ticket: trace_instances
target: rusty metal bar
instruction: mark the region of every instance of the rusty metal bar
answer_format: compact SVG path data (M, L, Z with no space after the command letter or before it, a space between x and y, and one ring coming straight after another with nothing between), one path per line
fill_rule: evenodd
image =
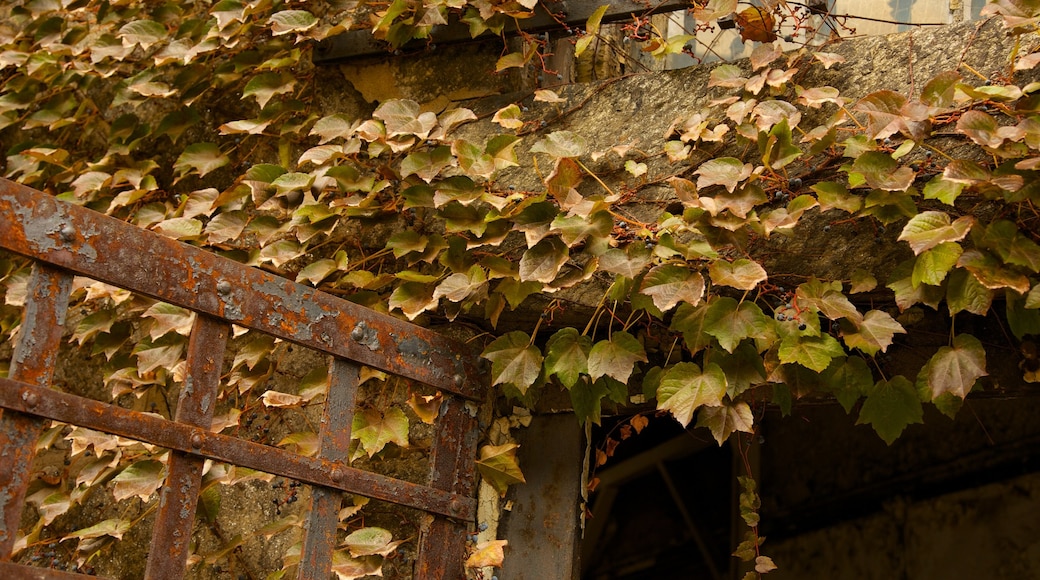
M475 400L483 400L483 390L477 350L434 332L271 274L233 261L75 205L69 204L19 184L0 178L0 247L104 282L270 334L312 348L405 377Z
M9 375L13 381L0 387L4 395L16 395L18 381L36 386L49 385L56 364L73 276L50 266L36 263L33 267L29 282L24 315L15 346ZM10 560L23 510L24 499L31 475L36 443L43 429L43 422L36 417L3 410L0 415L0 528L0 560Z
M588 19L598 7L605 3L600 0L567 0L540 2L530 18L507 20L502 36L508 37L520 34L537 34L545 32L566 31L570 28L583 29ZM337 35L320 42L316 48L313 60L317 64L327 64L368 56L388 56L391 51L390 45L373 37L370 30L356 30ZM603 23L631 20L635 16L657 14L687 9L691 7L690 1L665 0L659 3L644 3L628 0L610 0L608 8L602 19ZM449 24L434 27L428 39L417 40L403 46L402 51L421 51L431 44L438 46L493 39L490 33L473 39L468 24L457 19Z
M167 467L167 475L160 494L159 510L153 529L145 577L148 580L179 580L184 576L196 509L201 486L203 458L178 451L172 451ZM218 394L225 349L230 329L228 324L205 315L198 315L190 335L186 365L186 373L175 416L176 421L209 430Z
M463 497L472 498L475 492L474 463L477 445L476 412L463 400L457 397L449 397L443 404L437 425L438 429L431 455L431 473L429 483L433 487L454 493ZM421 531L416 569L416 578L461 579L465 577L463 566L465 560L467 523L463 517L456 518L435 517L428 529Z
M80 580L88 578L96 580L101 577L46 568L38 568L7 562L0 561L0 577L12 580Z
M320 428L318 457L326 460L348 462L353 417L359 382L359 367L351 362L333 358L330 368L330 382ZM297 577L301 580L330 577L333 553L336 546L336 536L339 520L338 515L343 495L339 490L321 487L313 487L305 527L305 531Z
M430 487L411 483L350 467L340 462L301 456L287 450L249 442L150 415L7 379L0 379L0 407L80 426L199 456L254 469L310 483L451 517L472 520L476 512L475 500L467 494L452 493L445 487Z

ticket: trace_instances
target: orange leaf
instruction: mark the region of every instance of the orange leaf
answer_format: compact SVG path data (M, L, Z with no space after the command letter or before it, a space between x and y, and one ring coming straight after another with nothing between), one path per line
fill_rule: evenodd
M772 42L776 40L778 36L774 33L775 23L771 14L757 7L750 7L740 12L736 15L735 19L740 29L741 38L745 41L750 40L761 42Z

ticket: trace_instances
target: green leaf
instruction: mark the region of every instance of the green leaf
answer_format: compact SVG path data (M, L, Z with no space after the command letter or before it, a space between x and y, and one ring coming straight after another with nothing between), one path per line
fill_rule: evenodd
M670 330L681 332L688 349L694 354L702 350L711 344L713 340L712 336L707 333L707 324L708 302L702 302L695 306L688 303L681 303L672 318Z
M644 278L640 288L641 293L650 297L657 308L664 312L673 308L681 302L696 306L701 300L704 294L705 284L704 279L700 272L693 271L683 266L669 264L656 267L650 270Z
M72 334L71 339L77 342L82 346L100 333L108 333L115 321L114 315L114 311L110 309L100 309L86 316L80 320Z
M840 281L825 282L812 278L809 282L803 283L797 288L796 293L799 308L807 308L821 312L830 320L836 320L840 318L848 318L853 321L857 321L862 317L857 309L842 292L842 285Z
M437 300L433 298L434 287L423 282L409 281L398 286L391 295L387 305L391 309L399 309L411 320L426 310L436 306Z
M957 268L950 274L946 287L946 301L951 316L963 311L982 316L986 315L992 303L994 292L986 287L973 275L968 271L962 268Z
M544 153L555 158L575 158L585 154L588 146L585 138L571 131L554 131L534 144L530 150L533 153Z
M1031 285L1027 277L1005 267L990 253L973 248L964 251L957 263L958 267L964 268L971 272L984 287L991 289L1009 288L1021 294L1028 292Z
M375 527L364 527L351 533L344 539L343 543L348 549L352 557L357 558L364 556L375 555L386 556L400 544L392 541L393 537L391 532L383 528Z
M545 351L545 372L547 377L555 375L567 389L573 388L582 373L588 373L588 359L592 346L592 340L588 336L580 335L575 328L563 328L555 333L548 341Z
M906 334L905 329L887 313L879 310L872 310L867 312L856 326L854 331L842 334L845 344L850 348L856 348L873 357L878 351L886 351L888 346L892 344L892 340L895 334L899 333Z
M709 275L715 285L729 286L742 290L752 290L767 279L767 274L764 268L758 263L749 259L739 259L733 262L719 260L712 262L709 266Z
M904 376L897 376L889 381L880 381L870 389L860 411L856 424L870 424L885 442L890 446L909 424L922 423L923 409L913 385Z
M478 294L486 288L487 278L483 269L479 266L473 266L465 273L457 273L450 276L440 283L434 292L433 298L437 300L443 297L452 302L460 302Z
M1027 335L1040 334L1040 310L1025 307L1023 297L1018 293L1008 290L1005 294L1006 305L1005 309L1007 322L1013 335L1021 341Z
M532 345L530 337L522 331L512 331L500 337L487 346L481 355L492 362L492 385L504 384L513 386L522 394L526 393L528 388L532 386L540 375L543 359L541 353L538 348Z
M113 518L104 520L89 527L78 530L66 535L64 539L89 539L110 536L118 540L130 529L134 522L129 520Z
M954 337L952 347L941 347L922 370L922 374L934 400L944 394L949 393L962 399L970 392L977 379L988 374L985 369L986 363L985 351L980 341L972 335L961 334Z
M651 251L641 242L631 242L624 249L613 248L604 253L600 258L599 267L604 271L623 276L630 279L634 279L638 277L649 263L651 258Z
M703 407L698 414L696 426L708 428L720 446L727 440L732 433L738 431L748 433L754 433L754 418L750 406L745 402L741 401L732 404L715 407Z
M565 243L557 237L550 237L542 240L533 247L524 252L519 264L519 273L523 281L536 281L546 283L552 282L558 274L561 268L567 261L569 257L568 249Z
M590 237L595 238L607 238L614 226L613 218L607 210L600 210L587 217L576 215L567 217L557 216L551 223L551 233L558 233L567 246L572 247Z
M956 92L955 87L963 78L957 71L945 71L940 73L926 83L922 89L921 97L920 98L922 103L934 107L944 108L953 106Z
M180 178L192 173L196 173L201 177L230 163L230 159L220 151L219 147L213 143L194 143L186 147L174 164Z
M165 466L161 461L148 459L136 462L119 473L112 481L112 493L116 501L121 501L130 497L137 496L143 501L148 501L163 482Z
M574 54L575 58L579 58L593 40L595 40L599 32L600 22L610 5L604 5L597 8L588 19L586 25L586 31L585 35L579 38L576 44Z
M489 483L504 497L510 485L526 482L517 460L516 453L517 446L514 442L501 445L485 445L480 450L480 457L476 462L477 468L483 479Z
M261 109L265 108L268 102L276 95L289 93L293 91L296 83L295 79L287 73L271 72L265 72L253 77L246 85L243 90L243 98L254 97Z
M957 263L964 250L957 242L943 242L934 247L919 254L916 259L911 279L912 286L916 287L923 283L934 286L939 286L946 278L948 273Z
M830 209L838 209L850 213L854 213L862 209L863 201L859 195L850 195L846 187L842 184L835 182L822 182L812 186L811 189L817 193L817 198L820 205L820 211L826 211Z
M687 426L698 408L704 406L716 407L721 405L726 392L727 382L725 374L719 366L708 363L703 370L696 364L689 362L676 364L665 372L657 392L658 410L668 410L683 427Z
M873 376L864 359L851 355L840 362L836 361L824 371L821 377L829 391L835 396L846 412L850 413L856 402L874 386Z
M272 15L269 20L272 35L276 36L286 34L292 32L303 32L313 27L318 24L318 20L314 15L307 11L303 10L283 10Z
M358 439L365 452L371 457L382 450L389 443L393 443L401 447L408 447L408 434L409 422L403 411L396 407L391 407L384 413L377 409L367 409L354 415L352 427L352 438Z
M597 342L590 351L588 361L588 371L590 376L594 381L605 375L624 383L628 381L636 362L647 362L646 353L641 343L629 333L622 331L616 331L606 340Z
M137 358L137 372L143 375L158 368L171 369L181 360L186 344L186 338L172 331L156 340L146 338L137 343L132 352Z
M1040 271L1040 246L1023 234L1014 223L1008 220L997 220L987 225L985 231L978 241L979 244L995 253L1002 260L1006 263L1021 266L1035 273Z
M910 167L900 167L898 162L887 153L875 151L870 151L860 155L852 165L851 171L862 175L870 187L887 191L904 191L910 187L916 175Z
M758 305L751 302L743 302L738 304L735 299L728 297L723 297L712 300L704 317L704 331L717 339L722 347L731 354L743 338L761 338L765 337L772 324L772 320L764 315Z
M745 341L739 344L732 354L720 349L712 349L705 354L704 362L716 364L725 372L727 379L727 393L732 400L752 386L766 382L767 376L762 357L751 342Z
M942 243L959 241L966 236L974 222L974 218L970 216L963 216L951 222L949 214L937 211L925 211L911 218L904 227L898 239L908 242L915 254L919 254Z
M780 363L796 363L818 372L824 371L831 363L833 359L844 356L845 352L838 341L828 334L823 334L819 336L804 336L792 334L782 338L778 352Z
M150 20L136 20L126 24L119 29L119 35L125 47L132 47L136 45L140 45L142 49L147 50L152 46L164 40L168 32L165 26L157 22Z

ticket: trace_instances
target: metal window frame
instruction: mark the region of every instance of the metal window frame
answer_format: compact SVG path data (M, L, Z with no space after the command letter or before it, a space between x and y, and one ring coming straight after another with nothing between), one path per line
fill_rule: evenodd
M313 486L297 578L330 578L341 494L348 492L433 513L433 522L420 533L416 576L422 578L463 578L467 528L475 521L476 408L483 402L488 382L476 350L426 329L75 205L5 179L0 179L0 247L35 260L8 379L0 379L0 573L40 579L82 578L88 575L24 566L11 561L38 438L48 420L65 422L171 449L151 544L145 579L177 579L184 577L204 459L213 459L290 478ZM82 275L197 312L189 340L184 386L172 421L51 389L73 276ZM332 355L329 390L323 410L317 456L309 457L209 431L231 324L247 327ZM431 457L431 473L425 486L349 467L348 452L361 364L430 385L448 393L441 407Z

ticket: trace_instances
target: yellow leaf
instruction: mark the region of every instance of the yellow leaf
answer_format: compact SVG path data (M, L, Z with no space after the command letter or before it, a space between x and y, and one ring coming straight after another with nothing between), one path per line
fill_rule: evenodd
M503 548L508 544L508 540L491 540L477 545L474 551L466 561L466 568L501 567L504 559L504 552Z

